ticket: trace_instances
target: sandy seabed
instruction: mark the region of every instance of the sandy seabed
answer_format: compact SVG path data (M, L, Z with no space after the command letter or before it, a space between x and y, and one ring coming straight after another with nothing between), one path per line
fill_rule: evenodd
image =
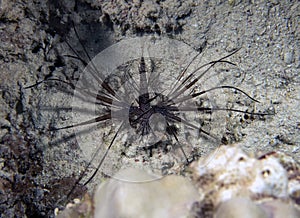
M261 154L272 151L280 151L290 155L298 162L300 155L300 115L299 111L300 87L300 54L299 41L300 5L299 1L238 1L167 0L163 1L101 1L82 0L74 1L41 1L1 0L0 5L0 82L0 127L0 213L5 217L53 217L55 208L64 206L66 202L60 201L70 190L87 162L76 140L72 135L73 130L49 131L51 127L64 126L73 121L70 107L72 100L72 89L55 81L44 83L26 90L26 87L46 79L55 78L74 83L84 67L83 62L67 56L75 55L71 47L87 60L82 47L74 31L72 23L76 26L77 32L90 56L93 57L106 48L123 39L145 35L167 37L185 43L197 52L202 51L207 52L214 59L222 57L239 48L238 52L229 59L238 64L239 70L223 78L226 84L239 87L261 103L246 103L233 92L225 92L226 105L236 105L239 109L260 112L275 112L274 116L249 119L242 114L230 113L226 114L226 142L240 144L246 151ZM87 189L92 190L99 180L95 179L88 186L78 185L70 198L80 197ZM210 149L210 144L203 144L202 150Z

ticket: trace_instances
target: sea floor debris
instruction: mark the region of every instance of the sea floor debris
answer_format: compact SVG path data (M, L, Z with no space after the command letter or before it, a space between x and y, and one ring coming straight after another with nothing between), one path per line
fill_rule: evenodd
M100 184L92 196L86 195L84 199L73 204L69 204L64 211L56 211L57 218L78 217L163 217L176 217L199 218L204 217L225 218L229 217L233 218L242 217L255 217L259 218L270 217L278 218L283 216L288 217L300 217L300 166L297 161L282 153L274 152L257 157L247 154L239 147L235 145L222 146L213 153L192 163L189 168L191 175L186 177L174 175L169 175L162 178L158 178L138 169L128 169L120 171L115 180L113 177Z

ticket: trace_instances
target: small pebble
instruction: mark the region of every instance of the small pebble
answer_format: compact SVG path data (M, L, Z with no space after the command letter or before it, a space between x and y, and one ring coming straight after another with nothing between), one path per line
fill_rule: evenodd
M286 52L284 55L284 62L287 64L291 64L293 61L294 57L293 52Z
M233 198L229 200L220 204L218 208L214 217L215 218L242 218L240 217L247 218L267 218L269 217L265 211L259 206L257 205L249 199L247 198Z
M268 213L269 217L276 218L299 218L300 216L300 211L295 208L295 207L288 203L283 202L279 200L273 200L261 204L261 207Z

